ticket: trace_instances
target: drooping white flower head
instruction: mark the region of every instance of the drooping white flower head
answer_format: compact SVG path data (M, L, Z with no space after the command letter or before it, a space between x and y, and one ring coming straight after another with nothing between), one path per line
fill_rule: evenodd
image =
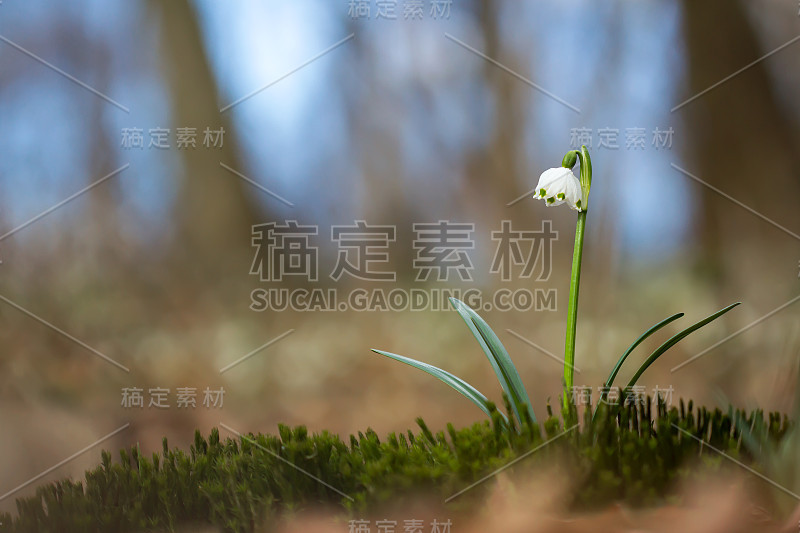
M544 200L547 206L557 206L566 203L573 209L577 211L581 211L585 209L586 202L583 197L583 193L580 181L573 173L571 169L562 167L551 168L542 173L536 188L536 193L533 198Z

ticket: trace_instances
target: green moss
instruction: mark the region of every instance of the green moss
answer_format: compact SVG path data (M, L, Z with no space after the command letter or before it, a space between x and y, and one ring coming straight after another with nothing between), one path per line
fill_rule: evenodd
M280 514L323 505L357 516L388 503L398 506L421 495L444 499L552 438L559 437L513 467L518 474L559 461L578 482L572 503L575 507L590 508L621 500L633 505L651 505L675 497L669 490L691 471L680 466L698 455L700 443L678 430L676 426L744 462L753 463L732 421L741 416L748 423L764 413L694 409L691 403L669 409L648 399L645 405L609 408L604 404L594 422L586 415L581 426L562 435L564 424L551 414L542 424L544 432L528 418L522 428L508 427L492 405L492 419L459 430L448 424L446 431L435 432L418 418L419 431L388 435L383 441L371 429L345 440L326 432L309 435L305 427L278 426L278 435L248 435L241 438L221 440L215 428L207 440L197 433L189 452L169 448L165 438L162 452L143 456L136 447L120 451L118 463L105 450L99 466L87 472L83 481L64 480L38 487L35 496L17 499L17 516L0 515L0 532L107 531L171 530L195 524L213 524L227 531L252 531ZM484 483L449 503L456 509L471 509L484 498L492 483ZM765 439L780 442L789 427L786 418L772 413ZM704 455L710 469L719 468L722 457L713 453Z

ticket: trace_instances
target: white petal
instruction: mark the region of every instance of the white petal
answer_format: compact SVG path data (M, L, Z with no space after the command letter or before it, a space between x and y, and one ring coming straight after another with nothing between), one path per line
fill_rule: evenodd
M583 206L585 203L582 197L582 188L578 179L573 180L575 181L568 181L565 191L565 197L567 202L571 208L581 212L581 208L577 205Z
M557 206L566 203L573 209L580 211L585 204L583 197L582 188L579 180L570 169L560 167L546 170L540 177L534 198L545 200L547 206Z
M570 176L575 177L570 168L558 167L548 169L541 174L536 189L536 197L543 197L540 193L542 189L549 190L554 184L559 182Z

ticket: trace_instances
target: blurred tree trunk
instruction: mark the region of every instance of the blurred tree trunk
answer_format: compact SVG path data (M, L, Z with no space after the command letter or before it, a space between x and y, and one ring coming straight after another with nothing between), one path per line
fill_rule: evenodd
M487 220L495 221L499 218L508 218L509 213L504 211L506 204L534 186L533 182L522 187L523 180L519 179L519 147L523 137L524 120L523 113L526 106L521 105L520 90L530 89L516 78L486 60L484 66L484 78L492 96L494 112L489 144L482 150L470 154L467 177L469 186L472 190L472 198L476 203L472 212L483 214ZM502 47L498 17L502 5L490 0L479 0L477 7L476 20L481 29L485 48L482 52L487 56L517 71L517 63ZM500 213L486 213L486 205L499 206ZM517 210L513 213L516 218L526 218L527 210Z
M343 99L347 114L349 127L348 134L355 156L355 167L362 176L362 182L356 185L362 189L365 203L355 208L369 224L393 225L396 229L396 241L401 242L412 242L412 223L424 221L429 215L413 199L405 173L401 148L401 126L405 118L402 110L394 104L402 98L397 87L387 85L382 81L380 52L376 52L373 40L356 38L348 46L351 55L348 66L353 72L351 79L341 78ZM397 279L403 282L413 278L415 273L412 267L414 252L410 246L397 246L391 253L392 270L397 273ZM358 31L358 27L351 19L346 24L346 34ZM353 83L353 80L373 80L371 84Z
M94 281L100 276L109 275L125 260L125 242L122 234L121 221L117 207L118 203L114 197L119 185L116 180L123 179L131 172L127 170L89 191L88 195L91 201L81 238L90 250L89 259L97 264L91 264ZM99 132L90 149L89 172L86 178L87 186L112 172L121 166L114 141L115 133L104 119L108 104L99 98L91 100L88 115L89 131ZM97 73L97 86L104 92L109 89L110 53L105 42L85 42L85 49L89 51L93 67ZM109 259L113 260L113 268L109 268Z
M181 185L176 205L175 258L182 271L181 276L187 275L185 268L202 278L216 278L227 265L234 264L243 277L247 271L242 262L249 253L251 225L257 220L253 204L249 201L244 188L250 186L220 166L220 161L239 171L244 171L237 162L236 145L228 114L220 112L216 82L206 54L197 14L188 0L151 1L149 5L151 13L155 15L160 29L160 45L165 79L170 93L172 114L171 147L180 155L183 168ZM176 128L196 127L196 148L177 150L175 140ZM207 127L213 130L223 127L225 131L222 148L203 146L203 130Z
M795 200L800 194L798 178L800 154L797 150L797 138L786 113L781 109L772 87L767 68L767 58L675 111L685 117L689 154L687 170L704 181L793 231L800 232L797 222ZM777 254L786 253L786 244L792 244L792 237L763 221L707 187L692 182L690 190L699 196L700 229L699 240L702 247L702 269L710 282L721 286L739 286L752 276L754 269L771 268ZM683 0L684 27L688 56L688 98L714 85L764 54L742 4L738 1L722 0ZM743 256L741 250L752 250L754 245L765 252L759 257Z

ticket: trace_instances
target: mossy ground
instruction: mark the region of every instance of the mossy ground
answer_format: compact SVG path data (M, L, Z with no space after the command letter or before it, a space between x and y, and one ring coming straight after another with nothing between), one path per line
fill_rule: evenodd
M35 495L17 500L17 515L0 515L0 532L46 532L170 530L198 524L213 525L228 531L255 531L285 512L324 507L354 516L391 503L397 505L420 498L420 494L442 501L495 470L527 455L511 468L519 475L547 464L569 465L564 474L575 480L572 507L586 509L620 501L636 506L655 505L670 497L676 482L691 475L687 460L697 457L701 444L689 434L749 465L753 459L743 446L734 419L750 425L763 413L696 409L692 405L667 408L648 399L642 404L608 408L604 405L594 421L587 415L578 426L574 414L558 419L552 413L539 425L527 421L521 428L506 426L496 410L493 418L459 430L450 425L434 434L420 418L418 431L389 435L382 440L372 429L344 440L327 432L310 435L304 427L279 426L278 435L249 435L223 441L215 428L207 439L197 433L189 452L169 448L165 439L162 452L143 456L136 447L120 451L118 463L104 450L100 466L87 472L83 481L64 480L39 487ZM484 497L491 480L447 503L455 511L470 509ZM779 441L790 427L786 417L770 413L764 439ZM704 460L713 470L725 459L713 453Z

